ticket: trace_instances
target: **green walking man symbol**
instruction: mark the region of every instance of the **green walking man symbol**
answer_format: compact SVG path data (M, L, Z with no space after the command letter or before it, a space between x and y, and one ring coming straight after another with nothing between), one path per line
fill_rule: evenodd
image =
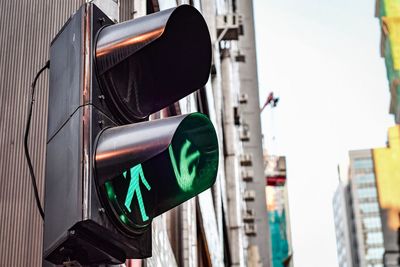
M195 163L190 172L189 167L193 162L197 162L200 156L200 152L196 149L193 153L189 153L189 149L192 145L190 141L186 140L183 145L180 151L179 165L178 164L173 151L172 145L169 146L169 152L175 176L179 186L183 191L187 192L191 190L194 180L196 176L196 171L197 167ZM178 170L178 165L180 166Z
M189 149L192 145L190 141L186 140L183 145L180 151L179 158L179 163L175 158L171 144L169 147L169 152L172 165L173 169L175 175L179 186L182 190L186 192L191 190L194 180L196 176L196 164L189 171L189 166L194 162L198 160L200 156L200 152L196 149L193 153L189 153ZM138 164L130 169L130 182L125 201L125 206L130 213L131 211L131 206L133 197L135 194L138 201L139 208L142 218L143 222L150 220L146 212L140 186L140 181L142 182L148 191L150 191L151 187L147 181L144 174L143 169L141 164ZM125 180L127 177L127 170L123 174Z
M148 191L152 190L146 179L144 175L143 169L141 164L139 164L130 169L130 176L131 178L125 201L125 207L129 210L127 211L131 212L131 203L134 195L136 194L137 199L138 201L139 207L143 222L147 221L149 218L146 213L141 191L140 186L139 180L143 183ZM127 172L126 170L123 174L124 178L126 178Z

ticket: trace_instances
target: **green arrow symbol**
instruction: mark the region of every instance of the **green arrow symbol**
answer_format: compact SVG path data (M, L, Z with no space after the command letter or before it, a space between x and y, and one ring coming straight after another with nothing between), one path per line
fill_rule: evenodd
M186 192L192 189L193 182L196 175L196 165L193 166L192 171L189 171L189 166L191 163L199 158L200 154L201 153L197 150L191 154L187 154L189 149L192 144L189 140L186 140L180 152L179 165L179 171L178 169L178 165L174 155L172 145L169 146L169 152L174 172L179 186L182 190Z

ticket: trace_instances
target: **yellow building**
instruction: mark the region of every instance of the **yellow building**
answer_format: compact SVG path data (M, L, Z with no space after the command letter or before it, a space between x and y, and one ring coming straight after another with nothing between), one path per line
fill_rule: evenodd
M373 149L373 155L379 203L381 209L382 225L384 235L385 251L394 250L398 250L398 230L400 226L400 125L397 125L390 128L388 132L388 145L384 148Z
M385 60L389 88L391 96L391 100L389 112L395 116L396 123L400 123L400 0L377 0L376 11L376 15L380 20L382 30L381 45L381 55Z

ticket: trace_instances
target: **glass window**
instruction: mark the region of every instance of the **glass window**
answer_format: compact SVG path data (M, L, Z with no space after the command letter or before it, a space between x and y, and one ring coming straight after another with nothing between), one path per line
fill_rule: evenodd
M375 213L379 212L379 207L377 203L361 203L360 206L361 213L365 214L368 213Z
M375 181L375 177L373 173L369 173L369 174L358 175L356 178L356 180L357 184L372 183L376 182Z
M358 158L360 159L355 159L354 162L354 166L356 169L371 168L373 166L372 159L370 158Z
M377 195L376 188L372 187L373 188L369 187L371 188L363 188L357 189L358 194L359 198L376 198Z
M367 250L366 258L367 260L380 259L381 261L384 251L384 250L381 246L381 248L371 248Z
M353 164L354 172L357 174L366 174L373 173L373 163L371 158L361 158L359 159L355 159Z
M368 218L363 218L362 220L364 228L368 229L381 228L381 222L380 217L366 217Z
M367 234L367 238L366 243L369 245L379 244L383 244L383 236L381 232L371 232Z

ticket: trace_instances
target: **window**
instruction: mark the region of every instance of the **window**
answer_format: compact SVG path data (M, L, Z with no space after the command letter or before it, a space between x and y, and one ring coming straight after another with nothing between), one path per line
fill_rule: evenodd
M368 174L373 173L373 163L371 158L360 158L354 160L353 166L355 174Z
M368 245L383 244L383 236L381 232L371 232L367 234L367 237L366 242Z
M370 229L381 228L381 222L380 217L367 217L362 219L363 225L365 229Z
M357 175L356 178L356 183L358 184L362 184L375 183L375 177L373 173L368 173L370 174L365 174Z
M361 198L375 198L377 197L377 193L375 188L374 187L370 188L372 187L368 188L365 188L357 189L358 197Z
M373 164L373 163L371 158L358 158L360 159L355 159L354 162L354 167L357 169L372 168Z
M371 260L378 259L382 260L383 252L384 254L384 249L382 248L371 248L367 250L366 257L367 260Z
M379 212L379 207L377 203L361 203L360 206L361 213L365 214L368 213L375 213Z

